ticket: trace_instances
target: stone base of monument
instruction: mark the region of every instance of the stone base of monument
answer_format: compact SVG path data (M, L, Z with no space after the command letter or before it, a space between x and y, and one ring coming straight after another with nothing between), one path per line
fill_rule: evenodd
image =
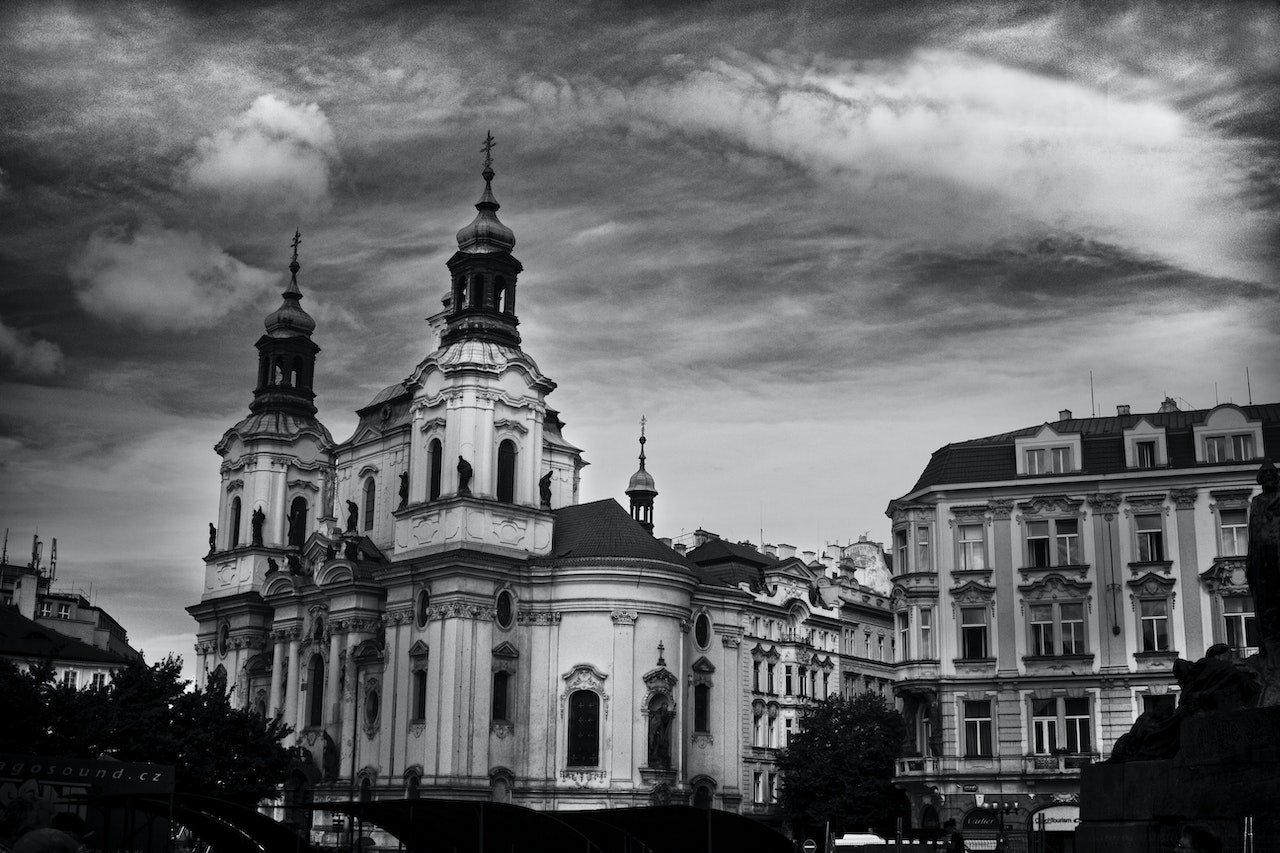
M1280 707L1264 707L1225 712L1193 715L1182 724L1180 752L1174 759L1093 765L1081 771L1080 822L1076 832L1077 853L1109 853L1116 850L1149 853L1174 850L1183 824L1198 823L1217 833L1226 852L1252 849L1255 853L1280 852ZM1244 847L1245 818L1253 818L1253 848Z

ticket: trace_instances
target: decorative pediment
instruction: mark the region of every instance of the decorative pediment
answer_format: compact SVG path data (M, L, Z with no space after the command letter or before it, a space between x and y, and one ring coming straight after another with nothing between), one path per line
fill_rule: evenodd
M951 508L951 512L953 517L953 523L964 524L981 523L987 521L987 514L990 508L987 504L972 505L956 506Z
M1241 557L1218 558L1212 565L1199 576L1202 583L1209 592L1225 596L1249 595L1253 594L1246 581L1245 558Z
M244 489L244 480L240 478L229 480L225 489L229 493L234 491Z
M491 653L494 658L519 659L519 651L510 641L505 641L494 647Z
M252 676L265 674L269 674L271 670L271 656L267 654L257 654L250 658L244 665L244 672L248 675Z
M908 503L894 501L889 504L889 513L894 525L907 522L925 522L934 520L936 516L936 507L930 504Z
M419 639L412 644L408 651L409 658L427 658L429 655L429 646L423 640Z
M285 571L276 571L266 580L261 593L264 598L279 595L287 595L296 594L302 579Z
M677 677L664 667L659 667L650 671L643 676L644 683L653 691L671 692L678 683Z
M1078 600L1087 598L1092 586L1090 582L1067 578L1060 574L1053 573L1028 584L1018 587L1019 592L1029 601L1057 600L1061 599L1070 600Z
M494 421L494 427L496 431L506 430L515 432L523 435L527 434L528 430L526 426L518 421L510 419L500 419Z
M1223 510L1247 509L1251 503L1252 489L1245 488L1243 489L1221 490L1210 491L1210 495L1213 501L1212 508Z
M383 644L375 638L371 638L363 641L356 646L352 653L352 658L359 663L370 663L382 661L384 656Z
M970 581L949 591L955 603L967 605L991 603L995 595L995 588L974 581Z
M560 696L560 717L564 716L569 695L578 690L589 690L597 693L600 697L603 716L608 719L609 698L604 689L604 684L608 675L589 663L581 663L576 665L568 672L562 675L566 687Z
M1141 514L1160 513L1167 514L1169 510L1165 502L1167 496L1163 493L1155 494L1129 495L1125 497L1125 517L1131 517L1135 514Z
M1083 500L1071 498L1065 495L1050 495L1046 496L1035 496L1025 502L1019 502L1017 506L1023 516L1033 516L1037 517L1046 516L1057 517L1068 516L1083 516L1082 510Z
M753 658L762 659L777 663L780 659L780 655L775 647L764 648L761 644L757 643L751 650Z
M711 674L715 672L715 667L704 655L692 663L691 668L694 672Z
M1177 582L1171 577L1166 577L1153 572L1148 572L1129 581L1125 584L1131 589L1131 597L1157 597L1172 594Z
M446 425L446 420L442 417L435 417L430 419L424 420L421 424L420 429L424 434L438 429L444 429Z
M288 481L288 486L293 489L308 490L314 492L318 492L319 490L318 486L309 480L297 479Z

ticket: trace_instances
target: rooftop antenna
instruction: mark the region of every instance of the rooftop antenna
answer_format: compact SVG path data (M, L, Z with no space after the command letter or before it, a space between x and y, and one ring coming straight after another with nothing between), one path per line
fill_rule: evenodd
M1251 388L1249 372L1249 368L1250 367L1246 366L1246 381L1248 397L1248 404L1251 405L1253 404L1251 392Z
M49 568L49 579L51 584L56 578L57 546L57 540L56 537L51 539L51 550Z
M38 532L33 535L32 554L30 567L38 571L40 566L42 543L39 539Z
M1220 405L1219 397L1218 384L1215 380L1214 386L1215 392L1215 406Z
M1096 403L1094 394L1093 371L1090 369L1089 374L1091 402L1091 417L1096 417L1097 415Z
M3 550L1 555L0 553L0 564L7 564L7 547L9 535L9 528L6 528L5 531L3 543Z

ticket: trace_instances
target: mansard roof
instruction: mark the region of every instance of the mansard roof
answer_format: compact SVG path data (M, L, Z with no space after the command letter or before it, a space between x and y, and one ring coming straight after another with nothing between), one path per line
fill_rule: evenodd
M751 546L715 538L687 552L687 558L697 566L696 573L701 580L714 584L735 587L746 582L752 590L759 590L764 584L764 569L778 564L778 560L760 552Z
M0 605L0 657L31 661L49 659L55 662L109 664L124 667L128 662L125 658L110 651L93 646L78 639L61 634L23 616L16 607Z
M567 506L554 510L554 527L551 556L553 560L611 558L654 560L686 567L692 570L693 566L686 558L655 538L642 527L614 500L610 498L589 503Z
M1073 473L1087 476L1126 472L1124 433L1144 420L1165 432L1170 468L1191 468L1206 464L1196 462L1193 427L1203 424L1214 409L1197 410L1131 414L1104 417L1063 419L1046 424L1060 436L1079 435L1081 440L1081 470ZM943 484L994 482L1017 479L1015 440L1037 435L1045 423L1001 434L949 444L935 451L910 493ZM1250 420L1262 422L1263 443L1269 456L1274 456L1280 448L1280 403L1238 406Z

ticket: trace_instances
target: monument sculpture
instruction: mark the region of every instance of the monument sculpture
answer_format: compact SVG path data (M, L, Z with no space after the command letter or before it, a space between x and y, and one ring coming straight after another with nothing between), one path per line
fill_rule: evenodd
M346 504L348 512L346 526L346 533L356 533L359 519L359 506L353 501L347 499Z
M213 553L216 549L216 541L217 531L215 526L211 523L209 525L209 553Z
M460 455L457 467L458 475L458 494L463 496L472 494L469 485L470 481L473 475L473 470L471 464Z
M406 471L399 474L399 508L402 509L407 506L409 495L409 475Z
M551 509L551 498L552 490L551 485L553 474L549 469L539 480L540 505L542 509Z
M265 513L261 507L256 507L251 517L252 539L252 545L257 546L264 546L263 533L266 517Z

